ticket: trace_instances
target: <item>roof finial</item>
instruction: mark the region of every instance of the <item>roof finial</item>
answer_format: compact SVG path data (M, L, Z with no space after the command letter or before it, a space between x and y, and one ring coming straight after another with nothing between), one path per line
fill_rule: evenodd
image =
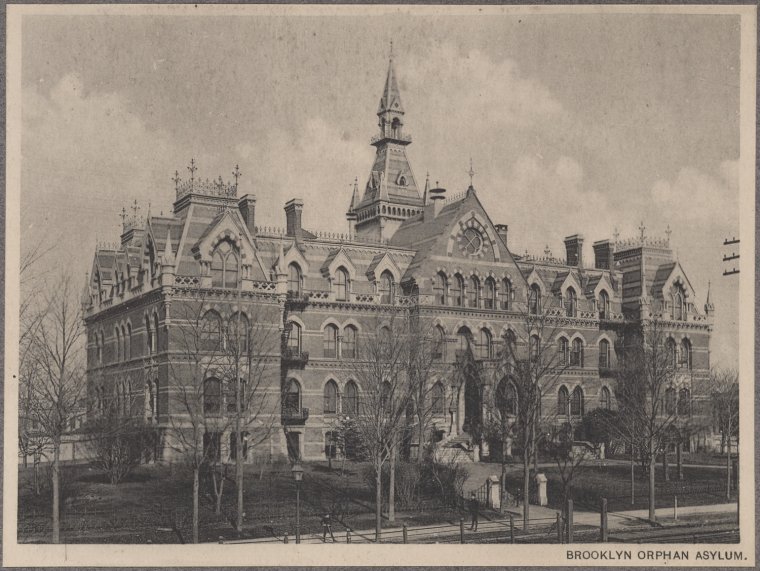
M235 190L237 190L238 186L238 181L242 174L239 168L239 164L236 164L234 169L232 173L235 180Z
M471 156L470 159L470 168L467 172L470 178L470 187L473 187L473 180L476 173L473 168L473 161Z
M613 230L613 239L616 244L619 240L620 233L619 232L617 226L615 226Z
M645 237L645 232L646 228L644 225L643 221L642 221L638 229L640 230L640 237L641 241L644 241Z
M669 224L668 224L667 228L665 232L665 233L667 237L667 243L669 247L672 231Z
M393 41L391 38L390 43L390 51L389 60L392 61L393 61L394 54L393 53Z

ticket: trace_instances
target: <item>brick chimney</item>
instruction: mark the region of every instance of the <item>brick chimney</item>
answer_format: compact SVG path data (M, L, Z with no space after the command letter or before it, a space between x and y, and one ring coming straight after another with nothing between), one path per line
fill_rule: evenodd
M576 266L579 268L583 268L582 252L584 239L582 235L576 234L565 238L564 241L566 249L566 254L567 264L571 266Z
M302 222L303 200L295 198L287 201L284 208L286 215L286 227L287 235L300 237L302 232Z
M241 215L251 236L255 236L255 213L256 197L251 194L246 194L239 200L238 205Z
M593 242L593 247L595 259L595 269L612 269L613 265L613 249L609 239Z
M507 242L508 234L508 224L496 224L495 227L497 233L504 243L504 244L508 246L508 240Z

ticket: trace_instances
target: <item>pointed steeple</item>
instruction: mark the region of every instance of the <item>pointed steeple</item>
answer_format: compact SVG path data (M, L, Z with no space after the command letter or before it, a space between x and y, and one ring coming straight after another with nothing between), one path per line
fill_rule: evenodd
M379 105L377 114L379 115L392 111L403 114L404 110L401 100L393 62L393 46L391 41L391 49L387 74L385 84Z
M350 205L349 212L353 212L358 206L362 197L359 196L358 177L356 177L353 186L353 190L352 197Z
M429 170L426 174L426 180L423 195L423 205L427 205L428 201L428 193L430 189L430 187Z
M714 306L710 298L711 283L708 280L708 288L706 298L705 307L704 305L705 314L709 316L714 312Z
M170 227L167 231L167 235L166 242L162 259L162 264L165 266L172 266L174 263L174 256L172 244L171 239L171 230Z

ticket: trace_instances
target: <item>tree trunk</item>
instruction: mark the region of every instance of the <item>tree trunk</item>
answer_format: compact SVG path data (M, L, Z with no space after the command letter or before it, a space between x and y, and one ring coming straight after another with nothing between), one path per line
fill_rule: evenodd
M424 451L425 441L424 443L425 433L422 415L418 413L419 431L418 437L417 458L417 463L422 463L424 455Z
M727 444L726 448L727 452L726 477L726 499L730 501L731 495L731 451L730 432L727 440Z
M39 455L35 453L34 462L34 481L35 493L38 497L40 494L40 489L39 466Z
M237 498L237 516L236 527L238 532L242 532L243 528L243 520L244 510L243 499L244 477L244 471L243 442L242 433L238 430L236 434L237 441L236 460L236 476Z
M634 448L631 444L631 457L630 461L631 483L631 505L634 505L635 501L635 457Z
M678 479L680 481L684 479L683 471L682 442L678 442L677 445L677 459L676 457L677 465Z
M664 481L667 481L666 482L670 480L669 473L669 468L667 454L667 446L666 446L664 447L663 448L663 454L662 458L664 477Z
M217 487L217 481L216 471L214 468L213 473L214 485L214 489L216 497L215 508L215 514L220 516L221 512L221 505L223 494L223 489L225 481L225 476L220 469L219 478L219 482Z
M53 444L52 486L53 490L52 521L52 542L56 544L60 543L60 442L56 440Z
M193 525L193 543L199 543L199 469L196 465L193 469Z
M656 521L655 503L655 477L656 455L656 450L653 442L650 442L649 449L650 454L649 463L649 519L652 523Z
M376 505L375 512L375 541L380 542L380 537L382 525L382 465L380 453L378 453L375 460L376 480L376 490L375 501Z
M528 450L527 439L526 439L523 451L523 529L527 530L529 525L530 517L529 498L530 500L530 450Z
M502 442L501 472L501 476L500 483L501 481L500 499L500 508L502 512L506 509L506 501L507 497L506 488L506 475L507 471L506 454L507 447L506 444L506 437L502 437Z
M396 449L394 444L391 451L390 462L389 489L389 501L388 516L389 522L395 522L395 480L396 458Z

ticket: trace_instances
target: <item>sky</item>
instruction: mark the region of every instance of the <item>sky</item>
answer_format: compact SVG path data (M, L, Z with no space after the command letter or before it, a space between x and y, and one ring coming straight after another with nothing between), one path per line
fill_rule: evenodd
M724 238L739 236L739 16L710 15L559 14L413 15L394 7L382 15L189 15L24 16L22 27L22 251L26 236L55 245L43 263L63 266L84 282L97 241L118 242L121 209L137 201L142 213L169 214L174 197L174 172L185 178L191 157L199 164L197 176L229 179L236 163L242 172L239 192L257 195L257 224L284 227L284 203L295 196L304 200L304 225L309 229L342 232L355 176L363 190L375 154L369 140L377 131L376 110L385 78L391 39L405 115L405 129L414 139L407 151L419 185L427 175L453 194L466 190L472 158L475 189L494 222L508 224L510 250L540 254L547 248L564 258L563 237L581 232L585 238L585 259L593 260L592 242L619 233L621 238L636 236L643 221L648 236L663 237L669 224L672 245L703 305L709 282L716 315L711 357L714 364L737 364L738 277L723 277Z

